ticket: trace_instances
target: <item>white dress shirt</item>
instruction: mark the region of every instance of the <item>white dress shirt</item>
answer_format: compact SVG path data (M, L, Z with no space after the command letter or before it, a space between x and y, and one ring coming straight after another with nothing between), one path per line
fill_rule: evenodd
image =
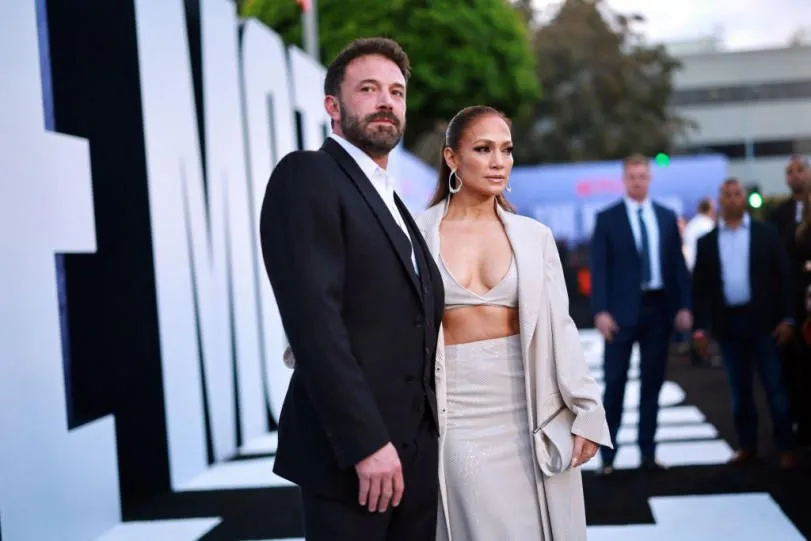
M710 217L704 214L698 214L690 220L685 227L683 237L684 254L688 269L692 271L695 265L697 245L697 240L715 228L716 222Z
M642 240L639 224L638 209L642 208L642 215L647 231L651 274L649 283L647 289L654 290L664 288L661 270L660 245L660 233L656 216L652 203L647 199L640 203L626 196L624 199L629 220L637 248L641 252Z
M405 235L411 247L410 255L415 272L419 273L413 248L412 240L404 221L395 202L395 193L396 181L394 177L372 160L364 151L337 134L332 133L328 136L336 141L355 161L379 194L393 218Z

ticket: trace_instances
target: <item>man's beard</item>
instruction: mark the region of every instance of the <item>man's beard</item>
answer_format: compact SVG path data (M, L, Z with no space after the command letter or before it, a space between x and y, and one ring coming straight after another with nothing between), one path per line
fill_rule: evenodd
M388 154L402 139L404 128L399 119L392 112L380 112L368 115L362 119L358 116L348 114L345 107L341 107L341 114L340 125L345 138L352 143L372 156L383 156ZM389 120L393 125L380 124L373 126L369 125L376 120Z
M793 195L796 197L800 196L805 193L807 185L811 185L811 179L804 180L806 181L793 182L789 184L790 189Z

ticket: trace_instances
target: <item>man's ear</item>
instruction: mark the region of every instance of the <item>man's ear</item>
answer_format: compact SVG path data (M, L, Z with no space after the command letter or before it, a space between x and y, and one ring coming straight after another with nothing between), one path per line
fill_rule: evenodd
M329 116L332 120L334 124L340 121L341 115L341 108L340 103L336 96L325 96L324 103L325 109Z

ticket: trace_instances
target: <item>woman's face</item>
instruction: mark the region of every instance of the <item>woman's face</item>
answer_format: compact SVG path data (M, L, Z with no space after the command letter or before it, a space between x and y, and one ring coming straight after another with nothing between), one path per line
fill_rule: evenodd
M466 190L484 195L495 196L502 193L508 184L513 164L513 145L509 126L500 116L490 114L473 120L462 135L458 151L454 153L450 148L445 148L445 158L451 169L456 169L457 175L462 181L462 191ZM454 186L459 182L454 178Z

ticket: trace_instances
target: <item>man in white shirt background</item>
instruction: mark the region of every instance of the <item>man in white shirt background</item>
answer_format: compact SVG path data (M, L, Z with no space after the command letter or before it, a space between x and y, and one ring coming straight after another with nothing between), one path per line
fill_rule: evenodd
M715 203L712 198L704 198L699 201L697 208L697 214L686 224L683 234L683 240L685 261L689 270L692 272L695 262L696 247L698 239L716 227L716 216Z

